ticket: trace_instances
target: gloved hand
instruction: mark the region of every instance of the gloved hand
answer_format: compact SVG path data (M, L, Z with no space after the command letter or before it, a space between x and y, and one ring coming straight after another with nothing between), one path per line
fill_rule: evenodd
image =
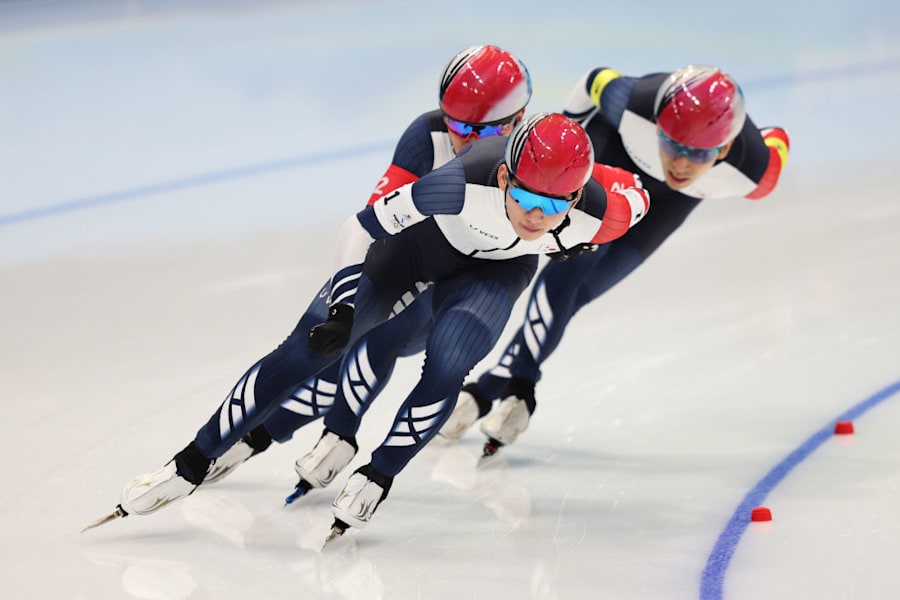
M593 252L597 250L599 246L598 244L583 243L557 252L546 254L552 260L561 261L565 261L585 252Z
M330 357L336 355L348 344L353 323L354 308L346 304L336 304L329 309L329 315L327 321L311 328L309 332L308 344L310 349L319 354Z

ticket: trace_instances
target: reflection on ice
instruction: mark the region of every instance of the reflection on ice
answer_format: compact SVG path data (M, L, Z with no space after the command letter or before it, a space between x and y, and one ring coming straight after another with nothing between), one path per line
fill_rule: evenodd
M253 513L230 494L208 489L200 489L182 502L182 513L186 520L194 525L219 535L238 546L245 547L247 540L247 535L253 527L256 519Z
M318 593L318 597L345 600L354 600L363 599L380 600L387 597L384 584L374 564L358 551L353 531L335 539L322 548L320 554L312 555L291 564L291 570L299 574L306 590L315 589ZM322 531L318 539L320 547L328 531Z
M460 444L446 442L438 438L420 454L434 465L431 471L431 478L437 481L443 481L468 493L489 508L509 526L511 530L517 528L532 512L532 501L527 489L518 483L510 475L506 461L502 454L495 455L483 463L480 462L480 455Z
M198 585L192 576L188 565L176 561L156 560L142 560L126 568L122 575L122 587L132 597L144 600L180 600L189 597Z

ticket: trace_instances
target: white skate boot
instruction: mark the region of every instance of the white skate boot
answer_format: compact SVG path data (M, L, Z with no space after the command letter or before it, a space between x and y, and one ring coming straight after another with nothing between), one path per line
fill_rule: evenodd
M167 505L192 493L203 481L209 470L211 462L197 447L196 443L192 442L162 468L152 473L142 475L130 481L123 489L120 506L125 513L145 515L154 512Z
M295 490L285 501L289 504L313 488L323 488L330 484L340 471L348 465L355 455L358 449L356 441L352 438L346 439L326 429L313 449L295 462L295 471L300 479Z
M342 534L349 527L363 528L367 526L378 506L387 496L391 486L393 478L384 476L374 471L370 465L365 465L356 471L348 480L333 502L332 510L335 520L329 540Z
M141 475L128 482L121 493L121 501L113 512L97 520L85 527L82 531L94 528L119 518L123 518L131 514L145 515L152 513L173 502L189 495L202 483L209 469L211 461L198 449L196 443L192 442L160 469L154 472Z
M175 460L172 460L162 468L152 473L145 474L137 477L128 482L122 492L120 506L126 514L146 515L154 512L174 501L190 495L198 486L186 480L177 473Z
M230 448L221 456L214 461L203 482L205 484L213 483L225 478L237 469L237 467L254 455L256 451L242 439L241 439Z
M490 410L491 402L481 397L476 384L471 383L464 386L459 394L456 404L453 411L438 433L442 437L449 440L459 440L470 427Z
M492 456L501 446L513 443L527 428L536 404L534 397L534 383L519 380L512 380L508 386L503 398L483 420L480 429L488 438L488 442L484 445L483 456Z
M479 417L479 413L477 404L471 394L462 391L459 395L453 411L448 419L439 431L439 435L449 440L459 440L468 429L476 422Z
M204 484L216 482L230 475L239 466L250 458L264 452L271 444L273 440L262 424L243 436L220 457L214 460L203 480Z
M515 396L508 396L503 398L481 423L481 431L490 438L495 440L504 445L512 443L527 429L530 418L530 414L526 405L525 401Z

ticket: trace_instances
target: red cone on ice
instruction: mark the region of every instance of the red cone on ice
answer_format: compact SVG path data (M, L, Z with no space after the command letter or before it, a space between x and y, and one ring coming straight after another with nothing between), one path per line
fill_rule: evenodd
M852 421L839 421L835 423L834 433L837 435L848 435L854 433L854 426Z
M770 509L764 506L760 506L752 509L751 514L751 522L766 522L772 520L772 514Z

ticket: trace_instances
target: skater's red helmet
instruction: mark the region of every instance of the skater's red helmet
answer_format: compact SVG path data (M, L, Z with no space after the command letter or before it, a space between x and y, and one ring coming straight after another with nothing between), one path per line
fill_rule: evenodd
M667 136L679 144L695 148L717 148L734 139L743 127L746 115L743 93L733 78L716 67L690 65L673 72L661 86L656 97L654 113L658 125Z
M589 181L592 172L594 155L591 141L582 126L575 121L559 113L539 113L525 120L514 129L507 140L505 152L505 161L512 175L533 191L558 196L566 196L578 191Z
M524 64L508 52L496 46L488 45L470 47L456 55L445 68L441 78L439 94L440 107L444 114L455 120L471 124L500 122L511 117L527 105L532 93L532 86L530 76Z

